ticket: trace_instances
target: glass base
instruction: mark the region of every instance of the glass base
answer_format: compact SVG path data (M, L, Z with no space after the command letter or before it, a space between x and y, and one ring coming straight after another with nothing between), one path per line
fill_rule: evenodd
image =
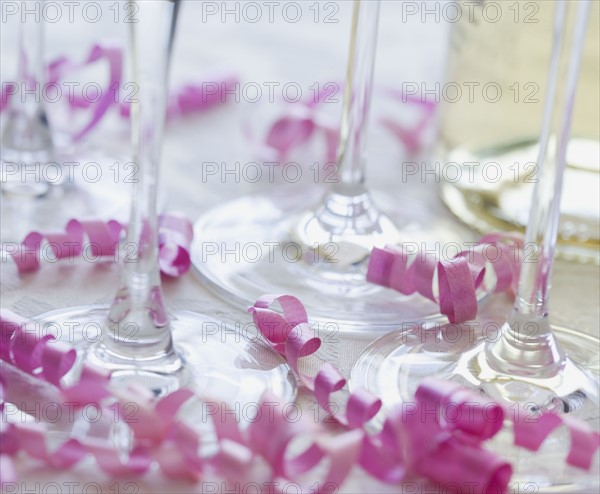
M441 196L448 208L460 219L468 225L483 233L495 230L524 230L527 223L535 177L538 147L535 141L525 141L476 153L458 149L450 153L447 158L448 162L464 163L460 181L442 183ZM600 263L600 208L598 203L600 178L599 171L600 142L583 139L572 139L569 145L562 198L557 252L563 259ZM474 163L483 165L473 167ZM485 167L489 163L495 165Z
M23 108L17 109L9 109L7 119L1 133L0 160L5 161L32 163L44 163L50 160L55 153L56 137L50 128L48 118L43 107L39 106L36 112L32 115Z
M158 397L182 387L189 387L204 399L221 401L243 414L245 405L259 403L264 392L268 391L285 403L295 400L296 382L292 372L282 358L257 336L253 334L243 334L207 316L187 311L179 311L169 314L175 352L158 358L121 361L117 358L107 356L98 343L108 312L108 306L90 306L63 309L43 314L35 318L43 323L49 332L78 349L78 360L73 371L64 378L70 381L76 380L84 360L112 371L112 381L117 384L134 382L140 384Z
M412 210L410 216L402 214L393 198L380 194L357 196L353 199L340 199L340 195L329 195L330 201L323 206L314 192L301 190L277 196L258 195L243 197L214 208L200 218L195 227L195 242L192 247L192 261L196 269L225 300L244 306L252 305L261 295L283 293L296 296L303 302L312 322L334 324L342 331L391 331L406 321L447 321L436 304L417 294L408 296L366 282L365 278L370 250L374 246L382 247L387 244L410 243L414 249L439 250L450 244L456 245L454 254L458 253L461 240L452 224L421 221L418 212ZM306 204L318 204L314 209L307 208Z
M365 271L372 248L401 243L402 237L394 222L374 204L369 193L363 192L356 195L345 195L337 193L329 193L321 206L298 214L289 226L289 242L299 247L301 253L291 261L297 260L297 268L306 270L306 275L317 281L321 281L324 291L333 283L359 290L365 281Z
M55 163L40 163L35 166L29 166L27 170L10 168L15 164L2 162L2 183L0 221L0 242L21 242L30 231L62 231L70 219L113 219L124 221L128 218L131 185L124 180L123 166L128 160L115 158L98 153L86 155L86 160L61 158L61 162L68 166L60 167ZM121 176L116 175L118 169Z
M432 329L414 328L409 331L391 333L375 341L361 355L352 369L350 389L366 388L383 400L383 408L373 423L380 428L387 411L397 404L414 400L414 393L424 378L432 377L455 382L476 390L507 406L509 413L520 414L521 419L535 417L542 410L552 410L559 413L569 413L585 421L595 430L600 430L599 386L600 380L599 340L566 328L553 327L553 331L568 358L561 375L540 379L508 376L491 369L485 357L485 345L491 335L469 331L452 331L442 336L439 326ZM515 471L513 482L521 486L529 482L538 492L589 492L593 492L593 486L599 486L599 466L597 462L590 473L564 464L570 441L565 427L551 434L537 453L512 446L512 430L506 427L488 444L491 450L498 451L513 464Z

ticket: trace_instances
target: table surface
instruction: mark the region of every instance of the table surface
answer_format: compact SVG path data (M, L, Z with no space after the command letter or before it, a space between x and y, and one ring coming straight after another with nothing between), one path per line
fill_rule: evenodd
M222 19L217 15L203 19L202 2L185 1L182 10L172 70L172 86L185 82L209 80L222 71L236 73L244 84L297 83L307 95L312 84L341 81L345 70L351 2L320 2L317 10L322 14L316 23L313 2L300 2L302 17L298 23L287 22L277 9L273 24L264 18L258 23L249 23L242 10L239 22L232 16ZM202 176L203 162L246 163L257 160L243 132L243 122L257 122L274 106L264 103L265 95L262 103L232 102L203 113L176 120L169 124L164 147L161 182L169 210L182 211L194 219L212 206L250 192L274 188L273 184L253 184ZM0 270L2 305L28 317L62 307L111 302L119 275L118 266L47 264L36 274L19 277L11 263L3 263ZM377 85L393 85L403 80L433 82L443 77L448 25L407 21L400 24L400 1L383 2L376 75ZM374 125L371 132L368 180L370 186L397 194L401 201L426 205L429 216L458 230L466 241L476 237L449 214L438 197L437 184L418 181L399 183L400 164L404 158L401 146ZM574 264L558 260L554 269L551 314L556 323L598 336L600 281L598 266ZM91 23L76 14L74 23L69 23L66 14L58 23L47 25L46 58L51 59L62 54L82 59L95 41L112 38L121 43L126 41L127 24L115 21L111 2L104 2L100 22ZM229 322L250 321L243 308L230 305L210 292L194 273L190 272L182 278L163 284L169 308L196 310ZM98 482L106 493L115 485L88 462L71 471L58 473L41 468L39 463L20 457L17 464L19 475L29 489L38 481L37 491L47 483ZM92 145L127 152L127 126L112 113L87 140ZM367 333L350 337L342 335L332 358L346 375L362 348L379 335ZM2 19L2 82L11 79L16 63L16 21ZM152 473L135 482L139 493L202 492L208 486L171 483ZM402 492L401 487L380 485L357 469L339 492ZM485 304L481 314L501 322L509 312L511 300L500 294ZM325 15L330 13L337 23L324 23ZM375 97L375 107L382 104L379 92Z

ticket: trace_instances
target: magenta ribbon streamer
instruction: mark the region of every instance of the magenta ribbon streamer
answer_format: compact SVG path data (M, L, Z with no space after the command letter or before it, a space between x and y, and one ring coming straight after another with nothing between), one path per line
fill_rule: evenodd
M305 145L312 139L320 135L324 137L326 145L325 163L335 162L339 136L339 128L319 119L315 109L331 96L330 89L323 88L316 95L312 95L303 101L290 112L274 121L268 130L263 142L257 139L247 127L245 132L249 139L254 142L259 155L266 159L282 162L286 161L293 150ZM437 104L412 95L405 95L401 91L391 88L386 88L382 91L398 101L418 108L422 114L414 127L409 128L387 117L381 118L381 124L400 141L411 156L423 149L425 132L432 124Z
M236 86L239 82L239 78L235 74L224 72L222 73L216 73L211 76L206 78L207 82L195 84L189 83L178 88L169 97L167 109L167 119L170 120L198 112L201 112L224 103L227 101L227 95L234 91ZM119 111L122 118L129 118L131 106L130 102L125 101L120 104Z
M389 245L382 249L374 248L371 253L367 273L367 281L382 286L393 289L405 295L417 293L439 304L441 314L446 315L450 323L457 324L474 319L478 313L477 292L480 289L488 293L502 292L510 289L515 290L519 274L523 241L520 236L513 234L498 234L494 233L483 237L472 249L461 252L451 260L436 260L434 256L428 253L407 254L401 246ZM495 274L496 282L493 287L485 287L484 280L486 270L491 267ZM434 280L437 271L438 294L434 294Z
M127 100L128 97L135 98L134 94L126 95L125 88L121 87L123 76L123 53L120 47L106 42L102 44L95 44L91 49L86 59L79 64L66 57L61 57L48 64L48 85L56 85L68 75L79 72L90 65L104 61L108 64L109 74L106 86L101 89L99 100L92 102L81 95L69 94L68 104L71 110L91 110L90 120L79 130L74 132L71 137L73 141L79 141L93 130L100 122L108 110L115 105L119 107L119 114L124 118L129 118L131 102ZM177 89L169 97L167 115L169 119L207 110L226 101L226 94L231 91L239 81L238 77L230 73L216 73L205 82L187 84ZM2 85L0 111L5 110L19 88L14 83Z
M4 415L5 370L0 375L0 410L3 415L0 446L1 483L15 482L13 458L20 450L56 469L66 469L74 466L90 454L105 473L113 477L143 475L156 462L165 476L196 481L206 472L219 475L231 482L246 478L258 457L270 467L274 492L282 492L276 487L327 464L326 471L318 489L305 487L304 492L327 492L343 483L353 468L357 465L381 482L396 483L420 476L445 485L454 484L475 486L483 492L506 492L511 475L511 466L496 454L485 449L482 445L501 429L506 418L513 422L515 444L535 452L551 432L561 425L568 427L572 443L566 463L589 470L593 456L600 445L600 435L573 418L546 413L534 421L514 418L500 405L458 385L429 378L423 381L416 392L414 401L395 408L389 413L380 432L369 435L364 426L381 409L381 401L365 390L347 393L345 380L332 364L324 363L314 377L302 371L301 359L314 358L322 342L310 330L305 309L299 300L291 296L263 296L249 309L260 332L277 351L285 357L304 385L313 392L317 401L338 423L338 433L332 435L312 422L287 420L277 397L264 394L258 412L244 430L235 419L212 420L218 436L218 452L209 458L198 455L202 437L176 417L180 408L195 396L189 389L181 389L155 402L146 390L132 386L125 389L111 389L108 375L86 364L78 384L67 388L61 387L61 379L75 363L74 350L43 334L28 321L9 311L0 312L0 330L3 344L0 359L28 374L56 386L66 400L81 407L91 403L102 409L117 404L118 418L130 426L134 439L134 448L124 460L107 440L71 438L51 452L47 446L44 428L36 424L6 422ZM331 395L344 390L348 397L342 414L333 414L330 405ZM300 454L290 455L291 445L303 439L309 444ZM127 418L126 404L134 401L140 405L133 421ZM443 411L450 407L455 411L451 419ZM282 315L271 307L279 303Z
M483 448L483 443L494 436L502 427L506 418L513 423L514 444L536 452L549 434L560 425L566 426L570 433L571 443L566 463L584 469L590 469L595 452L600 446L600 435L585 424L571 417L547 413L536 419L524 419L479 394L453 383L428 378L421 383L415 395L415 401L395 407L385 419L381 432L375 435L367 435L362 428L380 409L382 402L365 390L357 390L347 398L344 412L333 416L348 432L362 431L361 439L354 443L357 464L380 481L396 483L416 475L425 477L443 485L454 484L476 485L478 489L489 488L490 492L506 491L511 475L511 467L497 455ZM331 363L323 363L314 377L301 373L301 359L307 357L315 358L321 342L310 329L306 312L301 302L296 297L285 295L268 295L260 298L250 310L261 333L281 355L285 357L304 385L311 390L322 408L331 414L331 394L345 389L346 381ZM444 419L444 414L432 413L449 407L454 408L456 420ZM281 307L281 314L271 307L276 303Z
M77 141L81 139L96 127L110 107L114 105L119 99L123 59L122 49L110 44L101 45L96 43L92 48L86 60L82 63L74 63L64 56L49 64L49 84L56 84L68 74L82 70L87 66L104 60L108 63L109 71L109 79L105 88L101 91L99 100L93 104L93 111L88 123L72 135L72 140ZM86 102L83 97L75 96L69 100L71 109L86 108Z
M42 258L49 258L52 252L53 261L64 259L72 261L77 257L92 256L96 260L106 257L115 257L124 226L115 220L106 221L94 220L81 221L73 219L66 226L64 232L47 233L33 232L29 233L20 245L6 246L10 256L14 261L20 274L35 272L41 268ZM162 273L168 276L178 277L188 272L191 266L190 249L193 238L193 226L185 216L173 212L159 216L159 266Z

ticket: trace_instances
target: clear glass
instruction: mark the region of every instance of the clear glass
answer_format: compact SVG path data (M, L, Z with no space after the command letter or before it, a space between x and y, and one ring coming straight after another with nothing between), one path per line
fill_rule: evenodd
M53 156L54 147L45 106L43 98L18 98L14 97L10 100L8 112L8 120L2 134L2 159L6 161L22 161L27 163L48 161ZM19 45L18 82L26 91L35 91L37 85L44 84L45 80L45 69L43 53L44 31L44 24L27 15L19 30Z
M536 132L544 107L546 69L550 55L550 44L546 41L551 34L554 2L499 3L501 19L493 23L484 2L473 6L472 19L466 13L452 28L447 81L448 92L441 102L441 123L438 156L442 163L459 163L462 167L461 180L445 181L441 189L442 198L453 213L466 223L480 231L525 229L534 183L531 178L539 149ZM600 206L597 199L600 193L600 91L598 75L600 68L600 3L593 2L590 23L585 43L579 87L581 97L577 99L571 140L568 147L557 251L563 258L600 263ZM460 88L462 94L455 97L455 87Z
M139 88L138 100L132 106L132 141L135 161L139 166L140 172L135 181L131 214L127 235L128 245L136 246L136 254L123 265L120 286L110 307L75 307L44 314L38 319L57 323L61 329L75 328L75 343L81 351L79 365L85 361L110 371L112 383L135 383L143 386L159 397L182 387L189 387L204 395L221 398L228 403L256 403L267 390L284 400L294 399L295 381L287 364L256 335L241 333L207 316L187 311L167 312L164 303L158 264L157 197L160 158L165 122L168 72L180 2L173 0L139 2L135 2L140 22L131 24L131 55L136 82ZM103 331L98 341L85 331L100 326ZM80 366L66 379L76 379Z
M16 94L11 97L1 136L0 163L2 174L0 224L0 242L20 242L31 230L60 230L76 212L79 219L88 217L125 220L128 203L127 191L123 185L110 180L107 172L97 181L87 181L81 171L84 165L91 162L104 166L105 170L116 161L124 162L125 160L86 150L85 146L75 149L72 145L62 142L52 128L42 90L46 81L46 69L44 57L44 16L20 15L13 18L19 21L18 62L18 72L15 82L17 86ZM27 12L42 12L43 0L27 0Z
M398 402L410 400L423 377L431 375L457 382L480 391L526 417L531 417L547 411L572 414L586 421L596 430L600 430L599 388L600 384L598 358L599 340L570 329L552 327L547 310L553 261L556 247L562 187L583 43L590 10L590 1L584 0L569 8L567 1L556 2L554 36L546 102L539 146L539 170L527 229L526 242L537 247L534 258L523 264L513 311L497 335L491 334L484 321L477 321L464 328L442 327L412 327L410 331L391 333L373 343L361 356L352 371L351 387L355 389L365 386L383 397L386 409ZM509 439L500 437L502 451L516 462L517 477L527 480L537 479L539 487L556 487L570 493L577 486L597 485L598 471L589 474L560 466L569 443L562 435L552 435L545 445L543 452L528 456L505 443ZM571 34L569 50L562 48L567 38L568 13L577 10Z
M197 241L191 251L195 267L226 300L246 305L265 293L289 293L302 299L312 319L317 322L335 321L343 331L390 331L406 320L446 320L439 312L437 304L416 296L404 296L367 283L365 277L371 248L411 241L431 251L439 247L440 240L461 242L453 228L435 228L431 225L407 228L411 218L398 207L396 198L369 190L365 185L365 169L368 159L368 135L380 7L380 0L355 0L353 4L352 28L337 160L337 181L325 192L317 187L307 190L275 190L270 194L246 196L219 206L203 215L196 224Z

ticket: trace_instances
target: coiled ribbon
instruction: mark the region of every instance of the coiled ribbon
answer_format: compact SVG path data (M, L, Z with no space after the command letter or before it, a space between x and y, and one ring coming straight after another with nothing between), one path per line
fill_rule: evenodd
M324 158L326 163L332 163L336 161L339 136L339 130L338 125L317 111L319 106L326 103L334 97L340 85L327 84L315 94L302 101L272 123L262 140L254 136L250 128L246 128L245 132L249 140L254 143L258 155L263 159L271 161L284 162L288 160L291 152L295 149L306 146L309 141L320 136L324 138L326 149ZM415 155L422 150L425 144L425 134L432 125L437 104L392 88L382 88L382 93L401 103L415 107L420 112L419 119L413 127L408 127L388 117L381 117L380 124L395 137L403 146L409 156Z
M83 95L69 94L68 105L72 111L81 110L91 110L90 118L81 129L75 131L71 137L73 141L79 141L93 130L100 122L107 112L114 106L118 106L120 117L129 118L131 102L124 98L120 99L120 95L124 94L122 85L123 63L123 49L108 42L94 44L84 62L77 63L66 57L60 57L49 64L47 85L56 85L68 75L80 72L89 66L97 63L106 62L109 70L109 76L105 87L99 90L99 98L93 101L86 99ZM239 80L237 76L231 73L225 72L215 74L205 79L207 82L191 83L175 89L169 98L166 116L170 119L207 110L215 106L226 102L226 95L235 87ZM2 88L0 106L0 111L4 111L8 106L11 98L17 95L19 88L15 83L3 83Z
M105 221L93 220L81 221L73 219L66 226L64 232L53 233L30 232L20 244L4 244L5 249L13 260L21 274L34 272L40 269L43 258L50 259L49 253L53 255L53 260L69 259L71 262L76 257L92 255L95 260L105 257L115 257L124 226L115 220ZM178 277L186 273L191 268L190 249L193 238L193 227L188 218L178 214L170 213L159 216L159 266L162 273L169 276Z
M415 395L415 401L393 408L385 420L381 432L375 435L363 434L357 457L357 464L381 481L396 483L415 475L422 476L445 485L449 483L477 485L479 490L488 485L491 491L505 492L511 473L510 466L495 454L484 449L483 443L497 434L507 418L513 423L514 444L536 452L545 439L560 425L566 426L570 433L571 443L566 463L584 469L589 469L596 451L600 446L600 435L572 417L546 413L535 419L513 416L499 404L456 384L429 378L422 382ZM302 358L308 357L315 358L321 341L310 329L306 312L300 301L292 296L262 296L250 310L262 335L284 356L306 386L311 389L322 408L331 413L330 401L332 393L344 390L346 381L332 364L320 362L315 378L300 372ZM378 413L382 402L365 390L358 390L347 397L344 413L335 416L336 420L350 430L360 429ZM459 411L456 420L449 421L441 418L440 410L451 405ZM271 308L276 302L281 308L282 314ZM304 368L312 367L305 362Z
M511 289L515 290L519 275L523 241L520 236L511 234L491 234L484 237L471 249L459 253L451 260L437 260L434 255L422 253L410 254L400 246L390 245L383 249L374 248L371 253L367 273L367 281L382 286L393 289L405 295L417 293L439 304L441 314L446 315L451 323L456 324L471 320L476 317L478 308L477 291L481 289L488 293L502 292ZM493 287L484 286L485 270L491 267L495 273L496 281ZM437 296L434 292L434 281L437 276L438 285ZM494 253L493 257L489 254L490 250Z
M124 390L111 388L107 376L91 368L84 371L78 385L62 389L60 380L74 360L71 350L48 338L38 337L25 320L8 311L1 312L2 361L38 379L46 380L59 387L65 399L83 405L94 402L100 408L116 402L120 419L130 426L135 445L124 461L108 442L95 439L69 439L52 453L47 449L44 428L2 421L1 445L2 483L13 482L15 478L12 457L20 450L56 469L69 469L91 453L101 469L112 477L142 475L156 462L165 476L195 481L205 472L215 473L230 481L238 481L251 475L251 468L258 459L270 467L273 491L279 493L281 483L314 471L324 462L327 466L323 481L315 491L314 484L303 492L329 492L341 486L355 465L383 482L398 483L414 477L423 477L442 484L475 486L477 492L506 492L512 470L508 463L483 447L485 442L497 434L506 419L512 420L515 444L536 451L549 434L562 424L571 433L571 448L566 463L589 470L593 456L600 445L600 436L573 418L546 413L533 422L514 419L498 404L452 383L426 379L419 385L414 402L393 408L385 420L381 433L369 434L363 426L380 411L381 401L363 389L351 394L345 390L346 382L333 365L320 362L318 371L314 377L302 371L302 359L314 359L321 342L310 330L305 309L299 300L290 296L263 296L250 310L261 333L288 362L325 411L332 412L329 403L333 393L343 392L348 396L344 413L331 415L339 424L337 433L333 434L309 422L286 420L276 397L264 394L257 415L246 428L241 428L236 420L214 420L218 441L218 452L207 458L199 455L202 436L177 418L177 412L194 396L190 390L181 389L157 401L152 400L146 391L130 387ZM134 421L126 419L125 404L134 400L140 405ZM460 412L455 420L448 420L442 412L449 405ZM308 445L300 454L290 455L298 440L308 441ZM1 367L0 390L4 398L6 367ZM281 306L282 315L271 307L276 303ZM0 404L4 415L4 400Z

